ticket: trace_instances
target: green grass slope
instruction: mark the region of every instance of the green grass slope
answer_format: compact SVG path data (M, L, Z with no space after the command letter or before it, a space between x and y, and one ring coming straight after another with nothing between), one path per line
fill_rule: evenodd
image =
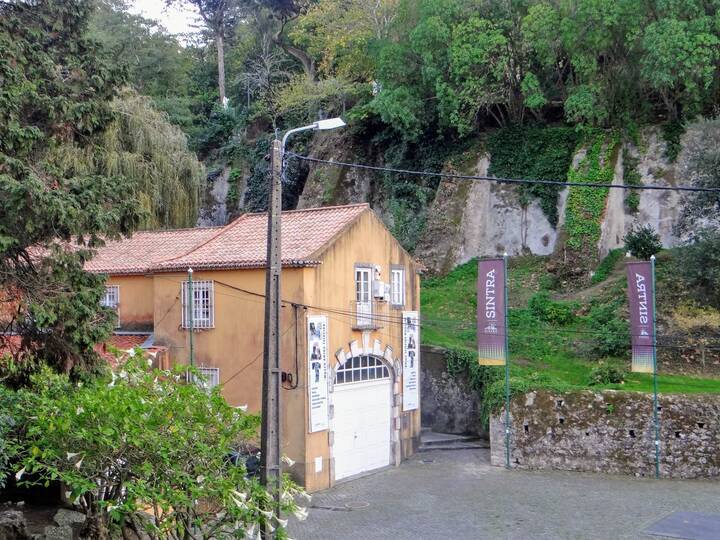
M568 294L550 289L555 286L545 270L546 258L532 256L511 258L509 262L509 331L512 385L515 391L524 391L536 388L563 390L589 388L652 392L652 375L629 372L629 332L626 320L624 266L617 252L613 252L599 268L589 289ZM490 401L501 398L502 386L502 368L475 367L476 333L476 295L477 261L472 261L457 267L445 276L426 279L422 285L423 343L452 349L454 358L463 358L470 375L488 385L486 392ZM720 393L720 378L700 377L663 371L658 378L660 393ZM603 382L591 386L590 381L594 369L608 364L625 371L622 382Z

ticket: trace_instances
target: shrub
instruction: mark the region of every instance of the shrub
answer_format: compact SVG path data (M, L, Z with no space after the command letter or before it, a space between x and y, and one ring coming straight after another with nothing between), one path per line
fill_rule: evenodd
M635 227L625 235L624 239L626 250L639 259L648 260L653 255L659 252L662 248L660 237L650 224L642 226Z
M591 279L591 283L595 284L600 283L606 280L615 267L617 263L623 256L623 249L612 249L601 262Z
M16 426L16 421L14 415L16 395L14 391L8 389L0 384L0 490L4 489L11 465L17 453L17 446L13 431Z
M629 328L627 320L618 316L618 311L624 303L624 298L620 298L610 303L593 303L588 318L589 326L596 333L592 337L592 351L597 357L614 356L622 356L628 353L630 340Z
M67 496L89 516L96 534L125 525L144 529L154 538L245 538L265 522L282 529L279 517L269 510L270 495L257 481L246 476L244 467L231 464L227 456L255 434L259 418L227 405L217 389L208 393L198 385L186 384L182 366L174 371L151 370L139 352L111 378L74 386L63 376L45 373L34 378L35 388L23 391L23 410L33 412L24 418L26 433L21 469L16 476L28 473L36 484L58 479L67 487ZM300 492L286 477L283 482L282 512L298 511L293 497ZM138 519L141 511L151 513L151 519Z
M540 291L531 297L528 305L532 313L539 319L546 322L554 324L564 325L573 321L574 317L572 306L552 300L548 291Z
M593 368L590 373L588 379L588 384L591 386L623 383L627 373L624 367L615 363L601 363L601 364Z

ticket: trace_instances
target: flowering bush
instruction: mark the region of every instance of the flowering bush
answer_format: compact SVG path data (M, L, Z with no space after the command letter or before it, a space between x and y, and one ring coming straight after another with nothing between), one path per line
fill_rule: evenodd
M33 387L19 392L22 409L33 413L25 418L23 449L16 478L36 483L59 479L66 488L65 496L85 512L93 529L88 536L101 537L123 527L142 529L156 539L259 537L261 526L277 529L282 539L286 522L272 510L272 495L255 478L249 478L243 465L234 465L228 457L256 434L259 418L227 405L217 389L209 393L198 385L186 383L185 366L172 371L152 370L139 352L109 378L73 386L66 376L45 372L33 378ZM283 478L280 511L305 516L294 500L304 493L288 479Z

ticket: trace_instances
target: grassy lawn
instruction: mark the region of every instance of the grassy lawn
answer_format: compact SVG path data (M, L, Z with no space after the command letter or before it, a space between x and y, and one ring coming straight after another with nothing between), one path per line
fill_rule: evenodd
M629 372L629 351L614 355L597 355L598 326L593 323L592 311L624 298L623 281L618 274L594 299L562 300L554 303L569 306L574 314L571 321L561 325L541 320L528 306L528 301L543 287L544 259L540 257L518 257L510 260L508 296L510 308L510 349L512 378L531 380L530 386L560 389L589 388L588 379L592 369L602 361L624 365ZM472 261L459 266L446 276L426 279L422 284L421 299L423 318L423 343L474 352L476 348L476 293L477 263ZM659 393L720 393L720 379L706 378L661 373L658 377ZM591 388L652 392L652 375L628 372L623 384L596 385ZM612 321L620 326L623 321Z

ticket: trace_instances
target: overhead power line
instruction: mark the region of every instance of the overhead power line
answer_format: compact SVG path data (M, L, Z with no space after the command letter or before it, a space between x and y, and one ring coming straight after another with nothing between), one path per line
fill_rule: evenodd
M381 172L388 172L406 175L431 177L475 181L485 181L506 184L541 185L547 185L590 188L636 190L675 191L684 192L708 192L720 194L720 188L687 186L636 185L618 184L610 184L595 182L573 182L557 180L540 180L474 175L465 175L450 173L441 173L429 171L423 171L376 166L354 163L320 159L302 155L288 151L286 155L303 161L334 166Z

